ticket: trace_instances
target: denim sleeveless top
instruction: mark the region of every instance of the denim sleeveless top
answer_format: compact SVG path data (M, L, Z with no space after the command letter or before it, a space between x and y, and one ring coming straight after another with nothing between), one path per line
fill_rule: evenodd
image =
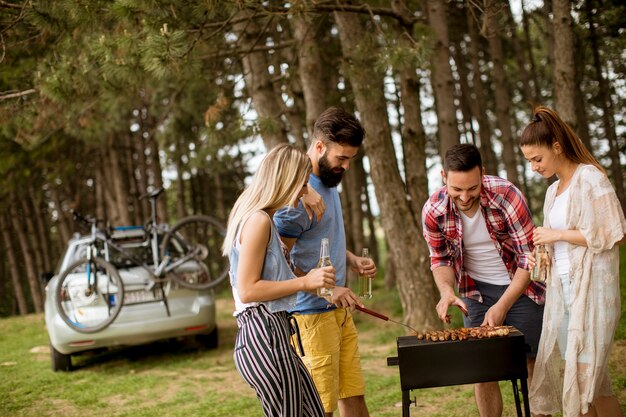
M285 281L296 277L292 271L285 257L283 250L282 243L272 220L271 223L270 240L266 248L264 263L261 273L261 279L272 281ZM297 299L297 293L296 293L274 300L250 304L252 305L264 304L271 313L292 309L295 307ZM240 230L236 236L229 258L230 268L229 266L230 283L234 290L237 288L237 273L240 249Z

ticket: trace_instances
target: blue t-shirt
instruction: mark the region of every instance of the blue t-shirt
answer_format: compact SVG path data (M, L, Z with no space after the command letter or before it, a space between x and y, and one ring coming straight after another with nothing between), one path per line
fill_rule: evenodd
M311 221L301 201L297 208L281 209L274 214L274 221L279 234L284 237L297 239L291 253L292 258L296 266L305 272L316 268L320 254L321 238L329 238L331 263L335 269L336 279L335 286L346 286L346 243L341 203L337 189L326 187L316 175L311 174L308 185L316 190L324 200L327 209L319 222L314 214ZM305 314L316 313L329 310L328 303L325 299L306 292L299 292L296 307L290 311Z

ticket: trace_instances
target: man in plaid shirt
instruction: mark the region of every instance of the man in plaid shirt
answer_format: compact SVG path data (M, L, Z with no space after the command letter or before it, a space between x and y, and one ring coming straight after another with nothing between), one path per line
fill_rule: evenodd
M545 284L530 281L528 254L532 252L532 236L534 227L529 208L521 192L510 182L498 177L485 175L480 154L477 148L470 144L454 145L446 152L442 174L444 185L429 198L422 211L423 233L429 247L432 272L441 297L436 307L439 317L446 322L451 321L447 310L451 306L457 306L465 313L464 322L465 327L508 325L514 326L524 334L528 352L527 362L530 382L541 330L545 289ZM497 381L475 384L475 399L481 417L502 416L502 398ZM459 295L455 295L455 282Z

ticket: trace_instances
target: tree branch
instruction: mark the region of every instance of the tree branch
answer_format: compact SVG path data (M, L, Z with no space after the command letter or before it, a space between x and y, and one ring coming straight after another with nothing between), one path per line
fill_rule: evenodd
M313 4L307 6L307 11L312 12L346 12L385 16L393 18L405 25L409 25L423 19L413 16L408 17L398 13L391 8L373 7L367 4L355 5L349 4L345 4L335 1L329 1L325 2L320 2ZM290 11L290 8L271 7L267 8L262 6L262 9L268 12L281 12L286 13Z
M33 94L39 92L35 89L29 89L19 92L10 92L0 93L0 101L6 100L9 99L21 97L26 95Z
M25 4L21 5L19 4L15 4L9 3L3 0L0 0L0 7L16 9L23 9L25 6Z

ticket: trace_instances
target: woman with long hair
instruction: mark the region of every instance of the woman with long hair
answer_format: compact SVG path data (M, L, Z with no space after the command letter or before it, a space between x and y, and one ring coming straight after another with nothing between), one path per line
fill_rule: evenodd
M533 170L547 179L555 175L559 178L547 190L543 209L544 225L535 229L533 239L535 245L545 245L551 259L542 332L530 393L531 412L536 415L550 415L562 410L564 417L593 416L622 416L620 406L612 390L608 370L608 361L614 335L620 316L619 266L619 244L623 243L626 232L626 219L614 190L604 170L568 125L551 109L542 106L534 109L531 121L525 128L520 139L521 150Z
M335 277L333 267L318 268L301 277L295 277L289 263L289 253L282 244L273 222L274 211L287 206L295 206L302 195L306 193L311 164L306 154L290 145L279 145L271 150L262 161L250 184L238 198L229 216L226 238L223 245L223 254L230 259L230 281L235 302L235 314L239 329L235 344L234 358L237 369L244 380L254 389L262 405L265 416L299 417L304 416L325 416L320 398L308 371L290 343L290 334L295 333L298 340L297 327L293 327L287 310L295 306L298 291L314 291L322 287L330 288L334 285Z

